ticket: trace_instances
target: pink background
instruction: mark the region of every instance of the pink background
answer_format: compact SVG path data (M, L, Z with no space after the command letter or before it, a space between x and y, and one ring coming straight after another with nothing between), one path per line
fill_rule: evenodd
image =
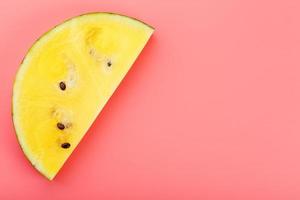
M9 0L0 2L0 81L0 200L29 199L33 200L68 199L173 199L244 199L283 199L296 200L300 199L300 27L300 4L298 0L162 0L119 0L111 1L89 0ZM11 116L11 99L13 79L21 61L27 50L38 37L50 28L68 18L90 11L107 11L118 12L139 18L156 27L156 32L131 70L81 143L53 182L48 181L36 172L22 154L14 134Z

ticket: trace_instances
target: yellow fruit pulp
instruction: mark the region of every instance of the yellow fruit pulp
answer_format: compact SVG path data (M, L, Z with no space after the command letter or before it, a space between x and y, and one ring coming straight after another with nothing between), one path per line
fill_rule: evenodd
M13 118L18 140L24 152L34 167L49 179L53 179L82 138L117 87L147 42L153 32L153 28L133 18L111 13L91 13L73 18L59 25L40 38L33 46L25 57L16 77L13 93Z

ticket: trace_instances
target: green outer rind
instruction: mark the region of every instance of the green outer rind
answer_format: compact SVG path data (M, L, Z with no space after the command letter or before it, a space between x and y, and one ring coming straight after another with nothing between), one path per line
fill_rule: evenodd
M51 181L56 176L52 177L49 177L47 176L43 173L33 164L28 156L25 152L21 144L20 145L20 140L15 126L14 117L14 100L13 102L14 96L14 92L16 80L21 67L25 59L31 50L39 40L45 36L49 33L54 29L59 26L71 20L81 17L89 15L104 14L118 15L119 16L126 17L133 20L141 23L147 26L154 31L155 29L154 27L136 18L121 14L110 12L88 12L90 13L86 13L72 17L56 25L52 28L46 32L41 35L31 46L26 53L20 64L20 66L16 73L15 79L14 80L12 96L11 112L12 116L13 126L17 140L21 149L23 152L23 153L31 165L42 175L46 178Z

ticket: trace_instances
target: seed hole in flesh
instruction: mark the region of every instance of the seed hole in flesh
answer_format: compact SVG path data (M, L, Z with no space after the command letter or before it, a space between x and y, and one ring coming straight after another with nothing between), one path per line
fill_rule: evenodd
M57 123L57 128L61 130L65 129L65 125L61 123Z
M95 50L96 49L92 48L89 50L89 54L92 56L96 55L95 54Z
M112 64L111 61L108 61L107 64L108 67L111 67Z
M69 148L71 146L70 143L64 143L60 145L62 146L61 147L65 149Z
M61 90L65 90L66 88L66 84L64 82L60 82L59 85L59 86Z
M66 123L65 128L70 128L72 125L72 123Z

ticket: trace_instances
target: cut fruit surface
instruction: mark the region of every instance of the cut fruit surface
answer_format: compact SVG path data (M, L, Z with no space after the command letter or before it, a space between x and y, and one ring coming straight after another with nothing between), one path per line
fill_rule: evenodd
M59 25L45 34L34 44L25 57L17 74L13 91L13 120L18 140L25 154L35 168L49 179L53 179L87 131L112 94L126 74L154 31L152 27L133 18L111 13L91 13L73 18Z

